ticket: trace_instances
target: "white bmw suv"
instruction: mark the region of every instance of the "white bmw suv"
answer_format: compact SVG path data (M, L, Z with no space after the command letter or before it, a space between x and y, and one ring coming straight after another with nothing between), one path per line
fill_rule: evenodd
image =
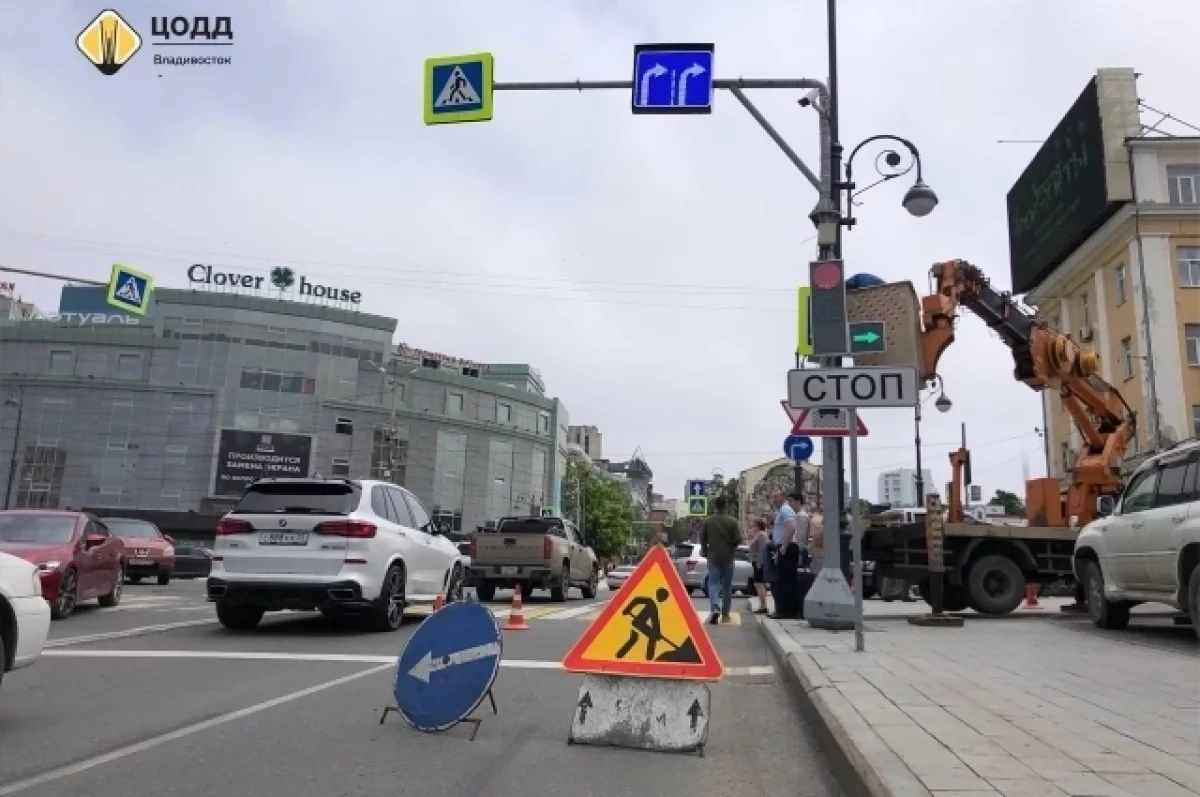
M302 479L262 479L251 484L235 508L219 522L207 590L208 600L215 603L219 621L228 629L253 629L268 610L318 610L327 616L362 615L373 630L390 631L400 628L405 608L410 602L432 602L439 593L449 602L461 597L466 558L433 522L419 500L409 491L390 483L366 480L310 478Z

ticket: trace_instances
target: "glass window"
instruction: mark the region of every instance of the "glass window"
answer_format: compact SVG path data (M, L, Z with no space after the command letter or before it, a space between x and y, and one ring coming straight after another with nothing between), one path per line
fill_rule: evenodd
M1199 437L1200 437L1200 405L1193 405L1192 409L1193 421L1193 435Z
M467 433L439 429L436 440L433 499L436 510L451 512L460 512L463 508L467 444Z
M464 396L460 393L448 392L446 400L446 410L447 414L458 415L462 414L464 407Z
M415 528L421 528L425 526L430 522L430 518L424 507L418 499L412 494L406 491L402 491L407 503L412 516Z
M55 515L0 515L0 541L21 543L60 544L70 542L73 536L75 527L75 516Z
M497 405L497 421L500 423L511 423L512 419L512 406L506 403L498 402Z
M1166 166L1169 200L1171 204L1192 204L1200 202L1200 165L1192 164L1181 164Z
M357 508L360 487L350 484L316 482L298 483L265 483L251 485L236 506L233 513L283 513L308 512L316 514L347 514Z
M1185 324L1185 341L1187 357L1187 362L1189 366L1200 366L1200 324Z
M376 516L383 518L392 522L397 522L390 502L387 497L386 488L382 486L376 486L372 488L371 497L371 504L372 510Z
M1169 464L1161 470L1157 492L1154 502L1154 507L1164 507L1182 503L1188 500L1188 491L1187 482L1189 461L1181 460Z
M1177 261L1179 278L1181 287L1200 287L1200 247L1179 247L1177 251Z
M331 461L331 475L337 477L349 477L350 473L350 463L348 458L334 457Z
M162 535L158 528L151 523L135 519L113 518L106 518L103 523L117 536L128 539L161 539ZM161 493L168 493L165 489Z
M539 432L548 434L550 430L550 417L549 413L543 412L539 412L538 417L538 430Z
M1090 331L1091 326L1090 309L1090 302L1086 293L1080 296L1081 318L1081 329L1084 331Z
M51 350L49 356L49 374L54 375L71 375L73 372L73 352L69 350Z
M262 370L257 368L243 368L241 374L240 386L245 389L258 390L262 390Z
M117 366L116 371L118 376L124 378L140 378L142 374L142 356L138 353L118 353L117 358Z
M282 374L278 371L263 370L262 375L262 390L265 392L279 392L281 384Z
M1120 359L1123 379L1128 380L1133 378L1133 368L1132 337L1124 337L1120 343L1121 350Z
M1126 268L1124 264L1119 264L1115 270L1116 300L1116 305L1121 306L1126 302L1127 284L1127 279Z
M1157 484L1159 472L1157 468L1150 468L1135 475L1122 499L1120 514L1126 514L1143 511L1150 509L1153 505Z
M394 514L399 524L407 528L419 528L415 523L408 505L402 493L398 488L391 487L385 489L388 495L392 505Z
M351 435L353 432L353 420L349 418L339 417L335 421L335 432L338 434Z

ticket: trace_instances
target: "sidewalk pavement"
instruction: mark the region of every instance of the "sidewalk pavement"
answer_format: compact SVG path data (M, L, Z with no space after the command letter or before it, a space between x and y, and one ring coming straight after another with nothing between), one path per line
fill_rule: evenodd
M774 621L760 616L761 626L825 744L833 744L845 774L854 774L849 793L885 797L1065 797L1193 797L1200 794L1200 649L1163 649L1114 632L1093 632L1087 618L1046 615L1038 619L968 619L964 628L926 628L891 619L866 623L866 652L854 652L854 633L810 629L805 621ZM1072 623L1088 624L1077 631L1063 625Z

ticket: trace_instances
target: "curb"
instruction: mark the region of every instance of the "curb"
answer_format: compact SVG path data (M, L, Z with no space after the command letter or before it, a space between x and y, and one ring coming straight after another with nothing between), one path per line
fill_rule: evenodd
M826 753L837 780L848 797L932 797L931 793L902 761L874 732L863 718L828 679L812 657L773 620L759 616L758 621L760 629L777 659L805 718L809 723Z

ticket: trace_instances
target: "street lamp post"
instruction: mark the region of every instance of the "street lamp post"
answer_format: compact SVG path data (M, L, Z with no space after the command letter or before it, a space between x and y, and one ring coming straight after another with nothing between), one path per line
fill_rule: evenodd
M4 509L9 509L11 504L11 497L16 471L18 459L18 448L23 417L24 393L24 386L18 386L18 399L8 398L4 400L2 406L7 407L16 407L17 411L16 422L12 443L12 452L10 458L4 502Z
M397 429L396 425L397 407L397 391L403 381L419 370L422 366L415 366L400 377L394 377L383 366L375 365L376 370L383 374L389 385L391 393L391 405L390 409L388 459L389 480L396 469L395 453Z
M915 427L915 447L916 469L915 483L916 491L916 503L918 507L924 507L925 485L923 477L920 426L922 418L921 409L925 401L919 401L914 409ZM952 407L952 401L946 396L944 382L938 375L935 379L940 387L939 395L935 403L936 409L943 414L948 412ZM932 393L925 400L932 397Z

